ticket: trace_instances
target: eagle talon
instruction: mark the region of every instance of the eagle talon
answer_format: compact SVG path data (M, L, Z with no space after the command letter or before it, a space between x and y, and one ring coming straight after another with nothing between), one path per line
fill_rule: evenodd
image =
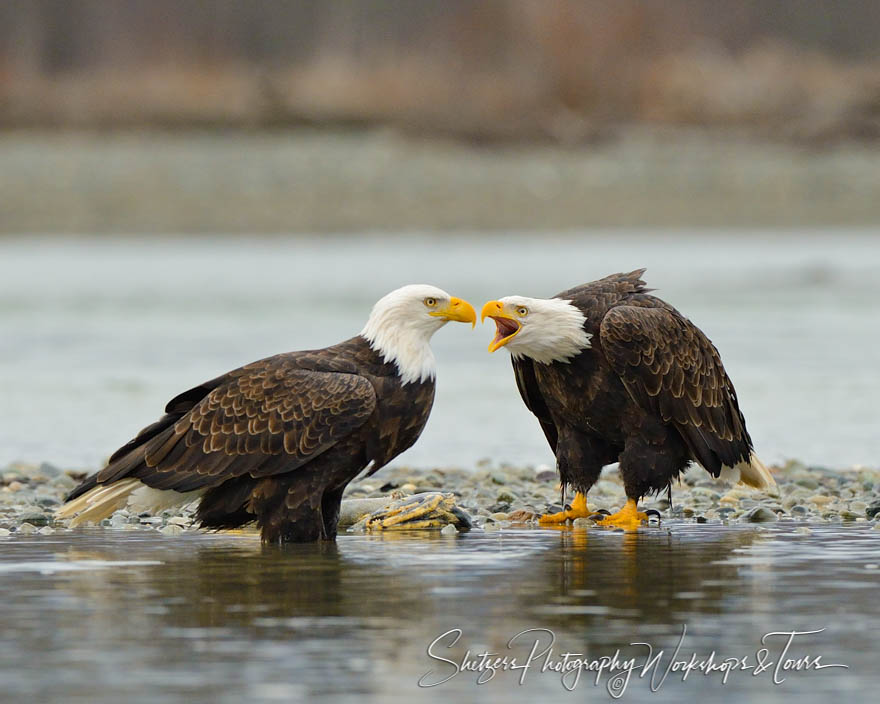
M628 499L626 505L619 511L604 518L596 523L596 525L607 527L614 527L626 529L637 529L643 522L647 523L649 519L646 513L638 511L637 504L635 499Z
M569 520L574 520L578 518L588 518L595 512L588 508L585 494L578 492L570 505L566 504L565 509L561 512L550 514L545 514L539 517L539 524L546 525L557 525L566 523Z

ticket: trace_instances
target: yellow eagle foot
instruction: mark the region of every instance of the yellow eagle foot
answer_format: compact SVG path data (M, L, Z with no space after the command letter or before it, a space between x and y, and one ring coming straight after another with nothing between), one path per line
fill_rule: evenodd
M596 512L588 508L585 494L577 492L569 508L560 512L552 514L545 514L539 517L539 523L543 525L554 525L563 524L569 520L574 520L578 518L587 518Z
M637 502L633 499L628 499L624 507L619 511L597 522L596 525L601 526L622 528L626 530L630 530L638 528L642 522L648 522L649 518L646 513L638 511Z

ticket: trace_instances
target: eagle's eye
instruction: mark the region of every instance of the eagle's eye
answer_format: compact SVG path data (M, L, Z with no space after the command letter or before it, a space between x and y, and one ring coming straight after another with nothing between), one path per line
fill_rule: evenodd
M437 304L437 300L432 297L428 297L424 299L424 304L428 307L435 307Z
M525 316L529 313L528 308L521 306L522 307L518 307L516 311L518 316L523 317Z

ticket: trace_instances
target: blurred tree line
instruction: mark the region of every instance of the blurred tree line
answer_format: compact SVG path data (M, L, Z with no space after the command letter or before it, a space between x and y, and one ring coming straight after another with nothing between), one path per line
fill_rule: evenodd
M777 135L814 139L880 137L880 1L871 0L156 0L4 0L0 5L0 126L135 126L226 125L257 127L311 123L386 123L417 131L454 134L477 139L549 139L566 142L590 140L623 124L639 123L739 127Z

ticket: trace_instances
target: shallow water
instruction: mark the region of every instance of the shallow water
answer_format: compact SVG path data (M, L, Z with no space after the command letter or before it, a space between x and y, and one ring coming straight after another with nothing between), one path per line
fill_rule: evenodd
M880 242L877 231L776 232L748 231L691 232L614 230L510 235L364 235L360 237L119 239L0 239L0 466L17 459L93 469L139 429L159 416L166 401L181 391L236 366L284 350L321 347L358 333L374 301L390 289L412 281L433 282L479 306L487 299L515 293L542 296L617 271L648 266L647 281L707 332L722 352L760 455L770 463L792 457L833 467L878 463L880 444L875 400L880 394L880 367L876 351L880 342ZM439 370L437 398L431 419L419 443L396 462L427 466L472 466L481 457L516 463L553 463L542 434L518 397L505 351L491 356L485 350L492 333L488 324L475 330L450 324L433 339Z
M833 697L863 696L877 682L875 657L880 648L880 613L876 598L879 532L866 524L812 526L812 535L797 534L791 522L768 527L700 525L671 522L630 534L597 530L526 530L444 536L423 533L341 537L336 545L264 547L251 536L193 535L170 538L143 532L88 530L72 534L10 538L0 542L0 603L4 604L0 653L4 701L375 701L392 702L469 700L519 702L566 695L608 701L609 674L581 673L579 682L540 666L559 662L565 652L581 653L593 662L620 649L621 662L634 657L637 666L623 692L623 701L644 701L652 672L640 678L647 648L628 644L642 640L665 652L656 670L654 702L728 700L747 696L765 701L828 702ZM473 663L484 650L527 661L536 637L541 651L550 644L550 631L556 636L551 659L537 658L527 671L498 671L493 679L477 687L478 672L460 672L439 657L461 663L467 649ZM796 636L785 658L821 657L821 662L850 667L796 672L775 671L786 637L770 636L764 671L754 675L763 634L775 631L809 631L825 628L824 633ZM708 657L713 650L716 658L748 658L747 669L731 672L725 685L721 673L661 676L672 660ZM463 631L455 648L442 638L428 657L428 644L454 628ZM548 629L524 634L508 649L508 639L527 629ZM443 680L449 680L430 689L417 686Z

